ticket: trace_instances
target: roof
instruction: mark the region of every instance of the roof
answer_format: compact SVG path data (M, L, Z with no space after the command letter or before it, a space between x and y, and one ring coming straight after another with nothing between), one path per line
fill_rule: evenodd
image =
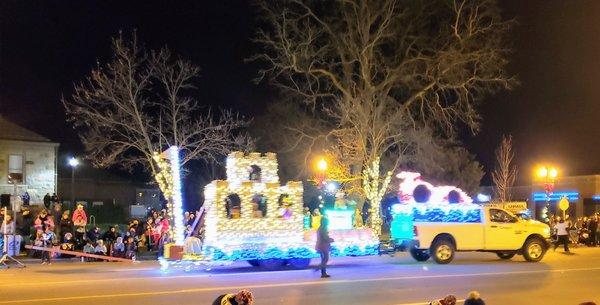
M52 142L47 138L42 136L34 132L24 128L5 119L4 117L0 116L0 139L9 140L23 141L36 142Z

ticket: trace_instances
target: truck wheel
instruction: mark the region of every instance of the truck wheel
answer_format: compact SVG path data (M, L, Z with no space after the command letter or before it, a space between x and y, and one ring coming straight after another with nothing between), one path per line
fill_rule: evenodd
M505 259L506 260L510 259L516 255L516 251L498 251L500 252L496 252L497 256L501 259Z
M523 255L526 260L530 262L539 262L544 256L547 249L546 248L544 241L539 238L534 237L527 240L523 247Z
M251 266L256 267L260 266L260 261L258 260L249 260L247 261Z
M431 248L430 254L433 255L434 260L439 264L446 264L450 263L453 259L455 252L455 248L452 242L446 239L442 238L434 241Z
M269 259L261 260L259 261L260 267L270 271L280 269L285 263L285 261L286 260L273 258L274 259Z
M288 259L288 264L295 269L303 269L307 268L310 264L311 260L310 258L294 258L292 259Z
M411 248L409 252L412 257L417 261L422 262L426 261L430 258L430 254L425 250L415 249L417 248Z

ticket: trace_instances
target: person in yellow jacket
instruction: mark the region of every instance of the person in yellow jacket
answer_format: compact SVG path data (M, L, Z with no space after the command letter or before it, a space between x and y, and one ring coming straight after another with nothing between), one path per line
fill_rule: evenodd
M244 289L235 294L223 294L218 297L213 301L212 305L254 305L253 298L253 294L249 291Z

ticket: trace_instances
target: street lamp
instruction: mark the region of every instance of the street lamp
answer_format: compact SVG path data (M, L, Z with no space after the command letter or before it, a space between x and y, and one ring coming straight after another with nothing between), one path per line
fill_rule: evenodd
M327 162L324 158L320 158L317 163L317 169L322 172L324 172L326 171L328 166Z
M328 168L328 164L327 160L323 157L322 157L317 160L316 164L317 176L317 185L321 188L326 178L326 172Z
M70 157L68 160L68 164L71 168L72 169L71 182L71 202L73 206L74 208L75 206L74 185L74 176L75 168L79 165L79 161L78 159L74 157Z
M552 195L555 185L556 179L558 176L558 171L555 167L541 166L535 171L537 176L543 183L546 196L545 215L545 220L548 221L549 219L548 215L549 213L549 208L550 196Z

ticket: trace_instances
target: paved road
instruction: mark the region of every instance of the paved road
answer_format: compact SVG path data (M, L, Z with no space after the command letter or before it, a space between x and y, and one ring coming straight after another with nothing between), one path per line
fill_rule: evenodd
M459 253L451 265L437 265L431 262L417 263L403 254L391 257L333 258L331 270L332 279L320 279L317 273L311 270L287 270L270 272L253 269L242 263L209 271L199 270L187 272L179 271L160 272L155 262L143 262L138 264L61 262L46 267L31 263L26 269L0 270L0 304L86 304L169 305L210 304L217 295L247 287L254 291L257 305L292 304L358 304L411 305L422 304L448 293L454 293L461 299L471 290L479 290L488 305L501 304L522 305L537 304L570 305L592 300L600 303L600 248L577 248L572 255L550 252L541 263L527 263L519 256L510 261L500 261L495 255L486 253Z

